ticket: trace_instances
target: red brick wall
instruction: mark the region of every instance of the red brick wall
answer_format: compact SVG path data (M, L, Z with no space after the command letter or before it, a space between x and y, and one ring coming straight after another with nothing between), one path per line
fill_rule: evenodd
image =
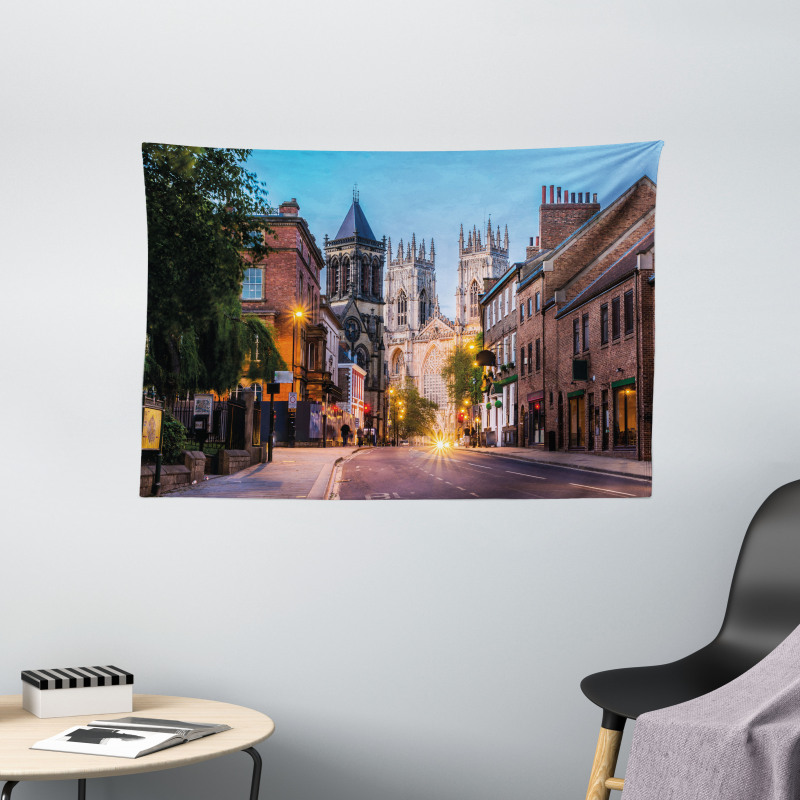
M544 390L544 364L545 360L544 345L544 316L541 310L537 313L535 309L535 296L538 291L541 299L544 289L544 277L540 275L520 291L518 296L517 323L517 331L518 351L524 349L526 362L523 375L521 364L517 363L520 369L518 381L519 391L519 422L519 443L523 443L523 412L529 412L528 394ZM540 342L540 369L536 372L535 365L535 346L537 338ZM519 307L523 303L525 308L525 318L523 322L519 322ZM527 361L528 343L531 347L532 363ZM528 299L531 299L532 316L528 318Z
M551 249L555 247L567 238L596 213L600 210L600 203L555 203L540 205L539 213L540 249Z

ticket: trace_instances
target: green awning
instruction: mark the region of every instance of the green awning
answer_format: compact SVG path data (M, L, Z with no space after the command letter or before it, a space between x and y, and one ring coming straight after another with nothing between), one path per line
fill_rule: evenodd
M516 382L518 378L517 373L507 378L504 378L499 380L493 381L493 387L500 387Z
M581 389L568 393L567 397L569 399L582 396L585 394L585 389Z
M611 384L612 389L624 386L631 385L635 385L636 381L636 377L632 377L623 379L616 381Z

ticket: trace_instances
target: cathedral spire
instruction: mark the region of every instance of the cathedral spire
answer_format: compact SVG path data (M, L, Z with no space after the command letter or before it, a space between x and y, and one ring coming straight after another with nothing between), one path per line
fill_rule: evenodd
M388 237L387 242L387 246L386 250L387 256L387 263L391 263L392 248L391 245L391 237Z
M399 243L397 253L397 260L402 262L403 258L403 240L401 236Z
M424 262L425 258L425 240L423 237L419 252L419 260Z
M509 247L508 229L506 223L505 227L504 246L504 250L508 251Z
M432 237L431 241L430 252L430 261L435 264L435 255L434 240ZM463 229L462 227L461 242L463 245Z
M496 245L498 249L501 247L501 233L499 223L497 227L496 241Z

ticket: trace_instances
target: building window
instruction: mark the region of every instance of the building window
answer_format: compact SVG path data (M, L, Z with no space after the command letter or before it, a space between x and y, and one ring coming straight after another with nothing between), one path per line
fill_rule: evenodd
M478 316L478 299L479 293L477 281L473 280L472 284L471 284L469 293L470 299L470 317L473 318Z
M528 342L528 356L529 372L533 371L534 365L532 356L533 356L532 350L533 346L532 342Z
M420 295L419 300L419 328L423 327L427 321L427 296L425 291L423 290Z
M397 300L398 312L398 325L403 326L407 325L407 298L404 292L402 290Z
M573 354L578 355L580 351L580 319L576 316L573 320Z
M499 317L497 318L501 319L505 316L504 303L504 297L502 293L501 294L499 300Z
M535 311L538 313L541 309L541 303L540 292L536 292L535 297Z
M589 317L588 313L582 315L582 339L583 351L587 351L589 348Z
M241 300L258 300L262 299L262 293L263 271L259 268L248 268L244 270L244 275Z
M443 358L438 348L434 347L428 354L424 362L422 370L423 384L423 396L427 399L432 401L442 408L446 407L448 400L448 388L441 374L444 364Z
M616 447L636 447L637 418L637 392L635 386L627 385L626 386L614 388L614 443Z
M530 318L532 314L532 298L529 297L527 303L527 309L528 317Z
M520 323L523 323L525 318L525 307L524 303L520 303Z
M377 260L373 260L372 267L372 295L377 298L381 296L380 266L380 264Z
M624 315L625 333L629 334L633 333L634 325L633 290L630 290L624 293Z
M583 425L585 401L583 395L569 398L569 448L580 448L584 446L584 434Z
M602 304L600 310L601 343L602 346L608 344L608 337L609 333L608 326L609 319L608 308L608 304Z
M612 299L612 339L617 340L620 336L620 298L618 296Z
M540 339L537 339L535 343L535 368L538 372L541 368L541 352Z

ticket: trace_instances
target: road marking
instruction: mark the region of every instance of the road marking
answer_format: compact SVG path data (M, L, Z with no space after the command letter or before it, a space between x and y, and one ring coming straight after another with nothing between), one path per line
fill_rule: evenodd
M390 495L386 493L377 493L373 494L369 494L365 496L365 500L386 500L391 499Z
M401 499L399 494L395 492L393 493L392 493L394 498L399 499Z
M570 483L570 485L582 488L585 488L597 491L606 492L626 496L631 497L635 497L636 495L628 493L591 486L573 483Z
M546 478L539 476L531 475L526 473L522 473L506 470L507 473L512 474L519 475L530 478L542 480L546 480Z
M492 467L488 467L481 465L475 464L471 462L466 462L469 464L473 466L485 469L493 469Z
M475 497L479 497L479 495L473 492L470 493L470 494Z
M442 478L437 476L436 479L442 481L444 480Z
M447 484L452 486L453 484L449 481L445 481Z
M463 487L457 486L456 488L462 491L466 491Z

